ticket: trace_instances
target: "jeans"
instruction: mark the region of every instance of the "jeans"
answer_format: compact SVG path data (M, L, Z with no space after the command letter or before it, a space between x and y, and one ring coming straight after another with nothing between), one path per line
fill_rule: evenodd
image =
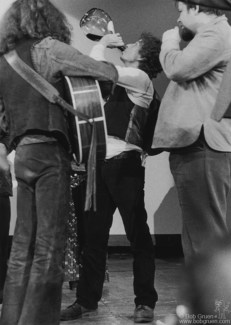
M190 262L194 255L202 253L210 241L224 237L228 234L228 229L226 221L227 203L227 197L230 189L231 179L231 153L227 152L219 152L211 149L206 143L202 136L194 145L187 148L174 151L170 154L170 168L174 178L177 190L182 213L183 224L182 237L182 243L186 263Z
M16 150L15 161L15 173L18 184L17 197L17 218L4 292L2 313L0 325L55 325L59 324L61 301L61 292L63 280L63 270L62 266L65 240L65 227L69 204L70 168L70 160L65 150L57 142L51 143L41 143L18 146Z
M127 237L130 242L133 255L133 264L135 303L136 305L143 304L154 308L157 298L157 294L154 288L155 261L154 252L154 248L147 221L147 214L144 205L144 169L141 165L141 161L139 153L132 151L104 161L97 161L97 188L96 197L97 211L85 212L84 218L84 242L82 256L82 263L83 267L77 289L77 302L83 306L94 309L97 308L98 302L101 298L105 274L107 247L109 237L109 233L113 218L114 211L118 208L122 218Z

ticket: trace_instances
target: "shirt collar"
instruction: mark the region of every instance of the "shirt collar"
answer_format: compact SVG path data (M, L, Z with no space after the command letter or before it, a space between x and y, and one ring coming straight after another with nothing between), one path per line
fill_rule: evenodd
M221 22L227 22L228 18L227 20L227 17L224 15L220 16L217 16L212 19L211 20L208 24L202 25L202 26L198 28L198 32L196 33L200 33L207 29L208 29L209 26L213 26Z

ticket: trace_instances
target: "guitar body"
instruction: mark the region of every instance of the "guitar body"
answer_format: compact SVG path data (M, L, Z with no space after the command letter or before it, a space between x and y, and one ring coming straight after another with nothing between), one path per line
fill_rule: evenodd
M68 103L72 105L77 112L87 115L90 119L91 123L94 119L96 127L96 132L97 146L96 150L97 154L97 159L104 159L106 154L106 143L107 131L102 98L98 82L92 78L88 77L81 78L79 77L67 77L66 75L65 80L67 90L66 99ZM83 119L80 118L69 113L70 133L71 142L74 154L78 163L87 163L92 137L92 125Z

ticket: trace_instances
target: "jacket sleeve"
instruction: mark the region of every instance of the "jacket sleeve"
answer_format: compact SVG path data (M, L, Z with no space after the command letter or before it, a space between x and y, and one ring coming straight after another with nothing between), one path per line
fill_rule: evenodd
M210 28L203 32L199 33L194 38L183 50L180 50L178 43L170 39L163 40L160 56L160 60L164 71L168 78L177 82L183 82L191 80L201 76L220 64L224 55L224 41L223 37L218 29L214 28Z
M33 62L36 69L41 75L49 81L54 81L61 75L81 77L92 77L98 80L105 81L111 81L114 85L118 79L118 75L117 71L115 67L112 63L105 62L101 62L97 61L82 53L73 47L69 45L49 37L34 46L33 50L32 55Z

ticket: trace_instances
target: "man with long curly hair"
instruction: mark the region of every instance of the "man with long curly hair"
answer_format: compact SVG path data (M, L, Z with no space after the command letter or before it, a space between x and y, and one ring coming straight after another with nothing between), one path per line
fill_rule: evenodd
M70 171L70 142L66 115L63 109L55 104L50 103L15 72L7 63L4 54L14 49L18 54L20 58L63 93L63 76L90 76L97 79L113 83L117 81L117 72L113 64L99 62L87 56L70 46L70 28L63 14L47 0L16 0L6 13L0 27L0 103L4 108L9 126L9 135L8 150L15 149L15 173L18 184L17 197L17 219L5 286L0 325L55 325L59 324L63 275L62 265L65 239L65 227L69 201Z
M153 312L157 299L157 295L154 285L155 263L154 248L147 221L147 215L144 204L144 181L145 169L142 165L141 159L144 146L144 133L150 105L154 95L154 90L152 81L162 69L159 60L161 41L149 33L143 33L136 43L127 45L121 56L124 66L116 66L119 75L118 82L113 94L105 105L105 111L108 134L108 138L106 159L97 163L97 191L96 196L97 210L84 213L84 231L85 235L82 258L82 270L77 288L77 300L70 306L61 312L61 320L68 320L75 319L92 310L96 309L101 298L104 280L108 238L114 212L118 208L122 218L127 236L130 242L134 260L133 266L135 302L134 321L138 323L153 321ZM105 60L104 53L106 47L120 46L124 44L119 34L108 34L103 37L99 43L94 46L91 56L99 60Z

